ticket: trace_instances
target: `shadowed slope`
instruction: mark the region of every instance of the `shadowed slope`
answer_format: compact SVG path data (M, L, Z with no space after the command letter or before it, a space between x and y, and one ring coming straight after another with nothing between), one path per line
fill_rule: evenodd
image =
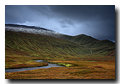
M77 43L81 45L87 45L87 47L95 47L108 46L110 47L115 46L115 43L112 42L108 40L101 40L101 41L94 38L90 36L88 36L84 34L79 34L81 35L74 36L62 35L61 38L64 39Z

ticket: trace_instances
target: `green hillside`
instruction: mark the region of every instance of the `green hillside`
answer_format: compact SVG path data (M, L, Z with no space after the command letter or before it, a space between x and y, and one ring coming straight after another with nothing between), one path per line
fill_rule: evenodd
M64 35L60 38L64 39L74 42L79 43L81 45L85 45L90 43L91 44L97 42L98 42L98 40L86 35L82 34L81 35L73 36Z
M88 49L89 51L93 51L90 53L97 55L107 55L111 53L112 52L113 52L115 56L115 43L112 42L108 40L101 40L101 41L94 38L90 36L84 35L86 34L80 34L82 35L72 36L64 35L61 37L59 38L63 39L73 42L80 45L84 47L84 49Z
M58 57L62 55L71 55L71 56L73 55L88 54L90 53L88 49L83 49L82 46L81 46L77 44L76 43L61 39L52 37L39 35L35 34L22 33L16 32L6 31L5 34L5 44L6 54L15 54L37 56L48 56L52 58L52 57L57 56L55 57L59 56Z
M108 40L101 40L101 41L94 38L90 36L88 36L84 34L79 34L81 35L73 36L64 35L60 38L67 40L77 43L81 45L86 45L88 47L95 48L104 46L111 47L115 46L115 43L112 42Z
M88 47L89 43L87 43L87 39L85 45L82 45L76 42L58 38L42 35L26 33L15 32L9 31L5 31L5 68L13 68L28 67L39 66L43 66L48 65L43 63L39 64L33 61L35 59L42 59L48 61L108 61L108 60L110 61L114 59L115 53L115 47L109 45L109 41L108 40L102 41L98 41L100 47ZM98 46L97 41L95 45L94 43L94 46ZM101 46L105 43L106 46Z
M76 37L67 36L64 38L56 38L48 36L46 36L35 34L22 33L18 32L6 31L5 34L5 54L8 55L16 55L14 54L21 55L34 56L43 57L47 59L63 59L61 58L68 59L70 56L72 60L73 55L75 59L75 55L76 57L76 58L82 55L106 55L112 52L115 52L115 47L114 47L112 42L106 40L104 41L100 41L91 37L84 35L74 36ZM67 37L67 41L66 38L66 37ZM91 52L92 50L92 54ZM95 45L92 45L93 44ZM90 47L91 46L93 47Z

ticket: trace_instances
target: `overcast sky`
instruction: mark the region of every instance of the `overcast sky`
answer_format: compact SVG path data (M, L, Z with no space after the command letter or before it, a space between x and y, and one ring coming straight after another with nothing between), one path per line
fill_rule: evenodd
M85 34L93 37L100 40L104 40L107 39L112 41L115 42L115 6L113 5L6 5L5 8L5 24L18 24L32 26L37 26L53 30L60 33L69 35L73 36L81 34Z

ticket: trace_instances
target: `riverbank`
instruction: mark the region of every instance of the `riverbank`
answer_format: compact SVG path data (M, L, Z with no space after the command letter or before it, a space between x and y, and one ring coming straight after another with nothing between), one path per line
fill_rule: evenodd
M5 68L8 69L14 69L23 68L34 67L38 67L47 66L49 64L47 63L42 63L38 62L40 63L36 62L32 62L30 63L20 64L16 64Z
M5 75L5 79L115 79L115 58L112 56L82 56L71 58L72 59L68 61L68 59L65 60L65 59L61 57L62 58L53 57L55 58L48 58L48 56L39 56L39 57L24 55L8 55L8 53L5 57L5 63L6 67L11 66L13 66L19 64L30 64L34 63L34 60L41 60L41 59L54 64L59 64L57 63L64 64L70 64L73 66L67 67L60 67L42 68L43 67L48 67L46 66L41 66L41 68L37 67L35 70L31 69L32 70L28 69L27 71L11 72L10 73L6 72ZM76 60L78 61L75 61Z
M5 72L11 73L10 72L19 72L19 71L35 70L36 69L50 68L50 67L65 67L57 64L47 63L44 60L33 60L34 62L40 63L40 64L43 63L43 64L48 64L44 66L37 65L35 66L34 64L33 66L32 65L27 67L26 66L21 66L22 67L18 66L19 68L16 67L11 69L10 67L9 69L5 69ZM32 67L31 66L32 66Z
M25 56L16 55L10 56L12 55L7 55L5 58L5 69L10 69L23 68L32 67L36 67L47 66L48 64L49 63L36 62L33 60L38 60L42 59L39 57L35 57Z
M99 62L94 62L78 61L54 61L52 62L61 63L69 63L71 64L76 65L78 66L66 67L53 67L45 69L38 69L25 71L17 72L5 73L5 79L115 79L115 61Z

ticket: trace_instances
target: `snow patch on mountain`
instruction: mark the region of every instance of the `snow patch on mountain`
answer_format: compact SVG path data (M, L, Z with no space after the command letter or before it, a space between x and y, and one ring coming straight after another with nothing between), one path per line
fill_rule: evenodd
M12 31L19 32L28 33L37 34L50 36L55 37L59 37L63 35L63 34L56 32L52 30L47 29L39 27L31 26L20 25L12 24L5 24L5 31Z

